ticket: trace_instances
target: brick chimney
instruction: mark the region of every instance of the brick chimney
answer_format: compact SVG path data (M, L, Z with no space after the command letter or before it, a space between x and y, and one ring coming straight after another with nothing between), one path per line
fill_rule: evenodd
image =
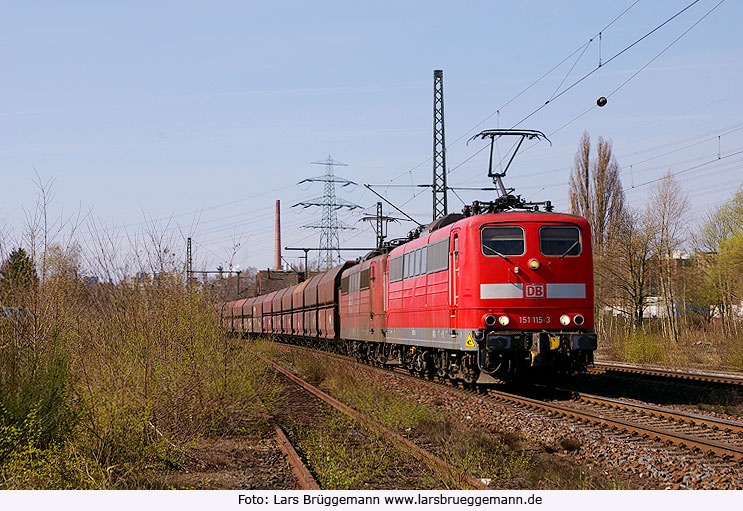
M282 270L281 247L281 232L280 209L280 200L276 200L275 223L275 270Z

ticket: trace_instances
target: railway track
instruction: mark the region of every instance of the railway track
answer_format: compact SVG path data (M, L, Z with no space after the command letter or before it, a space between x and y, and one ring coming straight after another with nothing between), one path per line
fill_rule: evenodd
M735 386L743 390L743 376L731 374L719 373L709 373L682 371L651 367L645 367L626 364L602 362L604 363L594 363L593 366L588 368L588 373L593 374L612 374L649 376L667 379L674 379L688 382L717 384Z
M383 434L387 438L398 448L411 454L420 461L429 467L434 473L457 482L471 489L488 489L487 485L481 481L465 474L445 461L379 423L365 416L356 410L346 405L277 363L258 353L258 357L277 371L308 392L360 423ZM321 351L311 350L317 353L325 353ZM355 362L349 358L348 362Z
M301 490L317 490L321 489L317 482L303 462L301 458L282 429L280 425L274 425L275 430L279 445L281 449L286 455L291 469Z
M572 392L574 399L557 403L540 400L500 391L488 390L488 396L500 400L518 404L525 407L542 410L590 423L602 425L687 448L727 458L743 461L743 423L679 411L668 408L604 397Z
M288 463L298 485L300 490L317 490L321 489L313 476L302 460L301 456L298 453L285 433L283 427L277 423L273 424L277 442L279 447L286 457ZM267 417L271 417L272 423L275 419L259 397L257 405Z
M515 404L520 407L544 411L584 422L600 425L683 447L693 451L700 451L728 459L743 461L743 422L732 421L658 406L598 396L572 391L563 391L572 398L560 401L537 399L495 389L488 389L483 397ZM307 350L377 371L391 370L360 363L348 356L292 345L283 345L294 349ZM452 388L450 384L417 378L397 367L394 372L404 377ZM472 394L476 392L454 387L454 391Z

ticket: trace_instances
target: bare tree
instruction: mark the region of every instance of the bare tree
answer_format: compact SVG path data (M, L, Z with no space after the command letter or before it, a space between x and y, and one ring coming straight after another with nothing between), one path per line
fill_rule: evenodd
M34 182L37 189L37 201L35 207L32 211L25 211L26 223L23 237L25 245L29 247L33 259L38 268L41 281L45 280L49 271L47 261L49 248L53 245L57 246L59 250L66 251L74 244L77 232L86 219L89 213L82 212L82 207L69 215L61 208L57 217L51 217L51 207L54 197L52 190L56 177L50 178L44 181L37 172Z
M127 237L122 228L118 229L114 224L107 225L98 220L91 218L88 222L88 235L83 253L88 270L94 275L98 276L102 282L114 283L123 280L127 274L127 270L124 255L123 242Z
M569 187L569 208L571 213L580 215L591 222L592 217L591 182L590 137L587 132L584 132L579 143L579 146L574 158L574 166L571 172Z
M625 199L619 174L619 167L613 154L611 141L600 137L596 145L596 157L591 156L590 136L585 131L579 143L570 177L569 200L570 212L585 217L590 223L592 230L592 240L595 253L602 254L613 231L623 220L625 213Z
M679 329L675 307L678 299L675 283L676 277L675 267L679 258L681 248L686 239L684 229L685 219L689 206L689 201L681 186L669 170L655 187L647 209L649 221L654 234L653 243L653 251L657 259L658 267L658 280L665 308L667 326L669 335L678 343L679 337Z
M618 223L608 239L608 247L604 257L599 260L597 267L600 282L611 282L611 288L605 292L609 306L632 318L634 327L642 327L648 297L650 292L651 246L653 235L646 215L642 215L635 211L629 211Z

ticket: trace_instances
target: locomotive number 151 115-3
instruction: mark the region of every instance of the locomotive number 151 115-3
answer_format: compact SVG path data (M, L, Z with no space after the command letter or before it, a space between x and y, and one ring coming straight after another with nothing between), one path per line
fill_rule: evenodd
M536 324L534 325L549 324L550 322L550 316L519 316L518 318L520 324Z

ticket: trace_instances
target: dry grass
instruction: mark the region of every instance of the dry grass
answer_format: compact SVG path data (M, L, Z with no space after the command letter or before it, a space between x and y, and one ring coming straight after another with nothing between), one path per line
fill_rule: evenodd
M679 368L698 368L743 371L743 352L740 337L725 331L717 325L701 325L692 321L680 321L680 335L677 342L666 332L664 323L659 319L646 320L642 327L634 329L626 322L616 317L605 321L598 330L599 338L599 347L598 354L600 358L624 361L634 363L660 365Z
M454 481L442 482L426 467L419 464L407 453L397 450L380 434L362 427L340 412L331 410L315 424L289 427L293 443L314 472L322 489L404 489L408 488L433 489L455 485Z

